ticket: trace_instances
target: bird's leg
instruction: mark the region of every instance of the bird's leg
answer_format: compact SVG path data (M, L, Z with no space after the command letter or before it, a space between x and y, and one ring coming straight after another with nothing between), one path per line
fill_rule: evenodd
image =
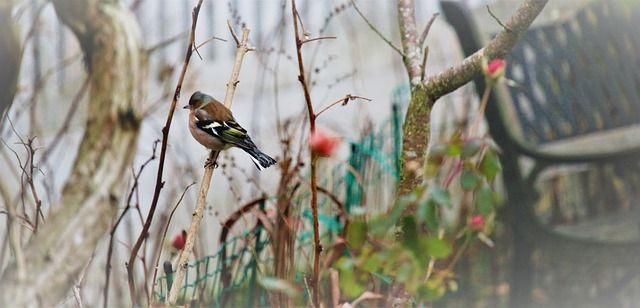
M216 161L208 157L204 165L205 168L214 168L214 169L218 167L218 165Z

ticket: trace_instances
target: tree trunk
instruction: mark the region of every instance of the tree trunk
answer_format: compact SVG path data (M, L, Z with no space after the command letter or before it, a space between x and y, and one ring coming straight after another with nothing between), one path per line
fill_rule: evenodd
M10 0L5 3L0 4L0 67L3 71L0 75L0 116L4 115L4 112L10 108L17 90L17 85L20 68L21 56L20 43L11 13L13 7Z
M142 50L140 30L134 15L114 0L53 0L58 17L74 32L83 51L90 80L90 95L86 129L69 178L63 189L60 202L52 208L53 212L24 249L27 267L24 278L18 277L15 267L11 265L0 280L0 306L54 306L67 295L83 268L89 261L100 240L104 237L117 210L127 168L131 165L135 153L140 121L136 104L142 100L145 62Z
M430 115L432 106L432 102L427 95L423 85L412 86L410 101L405 118L403 129L402 162L402 169L400 182L398 188L399 195L405 194L410 192L421 184L422 180L423 167L429 140L430 132Z

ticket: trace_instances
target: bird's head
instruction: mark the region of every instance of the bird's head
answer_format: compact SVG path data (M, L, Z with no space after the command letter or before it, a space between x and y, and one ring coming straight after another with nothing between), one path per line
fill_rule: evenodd
M216 100L212 97L199 91L195 91L197 92L193 93L189 100L189 103L183 107L183 109L187 109L194 110L199 109L208 104Z

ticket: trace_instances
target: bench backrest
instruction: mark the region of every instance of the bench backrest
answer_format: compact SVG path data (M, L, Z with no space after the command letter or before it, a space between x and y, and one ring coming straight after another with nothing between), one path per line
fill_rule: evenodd
M640 7L632 1L616 0L601 0L592 2L578 9L568 18L533 27L526 32L507 58L508 63L506 76L517 84L508 88L509 102L501 102L519 128L521 137L531 144L542 144L547 142L640 123ZM461 22L460 18L450 18L454 10L461 10L460 4L442 2L449 22ZM463 29L454 24L467 54L473 49L478 50L481 46L471 47L460 33ZM467 18L473 18L467 10ZM476 40L475 44L483 44Z

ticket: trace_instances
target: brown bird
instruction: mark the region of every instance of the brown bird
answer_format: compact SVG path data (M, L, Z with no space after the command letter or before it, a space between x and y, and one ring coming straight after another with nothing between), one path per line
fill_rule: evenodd
M182 108L189 109L189 128L192 135L200 144L211 150L220 151L233 147L237 147L243 150L250 155L251 159L259 170L266 168L276 163L274 159L260 151L248 135L246 130L239 125L235 120L230 110L221 103L212 97L197 90L191 97L188 104Z

